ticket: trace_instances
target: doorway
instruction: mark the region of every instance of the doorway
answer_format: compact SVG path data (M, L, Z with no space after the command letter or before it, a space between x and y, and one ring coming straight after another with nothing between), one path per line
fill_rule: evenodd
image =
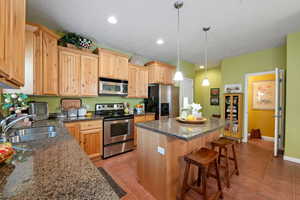
M184 104L192 104L194 101L194 80L189 78L186 78L184 77L183 81L180 82L180 111L184 106Z
M274 142L274 156L277 156L279 151L283 151L284 147L284 87L285 82L284 77L284 70L283 70L277 68L273 71L256 73L250 73L245 75L245 84L244 115L244 119L243 142L248 142L249 135L251 131L255 132L259 132L263 140L271 141Z

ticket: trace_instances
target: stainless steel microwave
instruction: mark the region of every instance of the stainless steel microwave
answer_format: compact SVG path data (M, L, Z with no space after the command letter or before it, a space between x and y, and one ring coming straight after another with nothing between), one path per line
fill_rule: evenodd
M119 80L113 79L103 78L99 78L99 95L110 95L127 96L128 94L128 81Z

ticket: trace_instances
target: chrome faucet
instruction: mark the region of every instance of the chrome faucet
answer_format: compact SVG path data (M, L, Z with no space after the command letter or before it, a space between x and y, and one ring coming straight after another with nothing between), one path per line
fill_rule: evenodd
M6 141L6 135L7 131L11 128L18 122L27 118L32 118L36 116L34 115L25 115L17 118L12 121L8 124L6 124L7 122L7 120L11 119L15 117L16 117L15 113L14 115L11 115L1 121L0 124L2 128L1 136L2 140Z

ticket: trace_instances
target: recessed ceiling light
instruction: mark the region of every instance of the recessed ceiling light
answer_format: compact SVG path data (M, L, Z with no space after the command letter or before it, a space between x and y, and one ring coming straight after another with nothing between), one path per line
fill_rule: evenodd
M164 44L164 40L163 39L159 39L155 42L159 45L160 45Z
M203 69L206 67L202 65L198 68Z
M107 21L112 24L116 24L118 21L116 17L115 16L112 16L108 17Z

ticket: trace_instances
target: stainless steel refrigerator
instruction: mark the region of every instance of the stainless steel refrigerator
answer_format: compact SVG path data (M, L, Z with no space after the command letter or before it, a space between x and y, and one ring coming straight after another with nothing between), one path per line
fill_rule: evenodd
M171 86L172 85L151 84L148 88L148 99L144 99L145 107L145 111L148 112L154 112L156 113L155 118L158 119L162 119L173 118L179 116L179 87Z

